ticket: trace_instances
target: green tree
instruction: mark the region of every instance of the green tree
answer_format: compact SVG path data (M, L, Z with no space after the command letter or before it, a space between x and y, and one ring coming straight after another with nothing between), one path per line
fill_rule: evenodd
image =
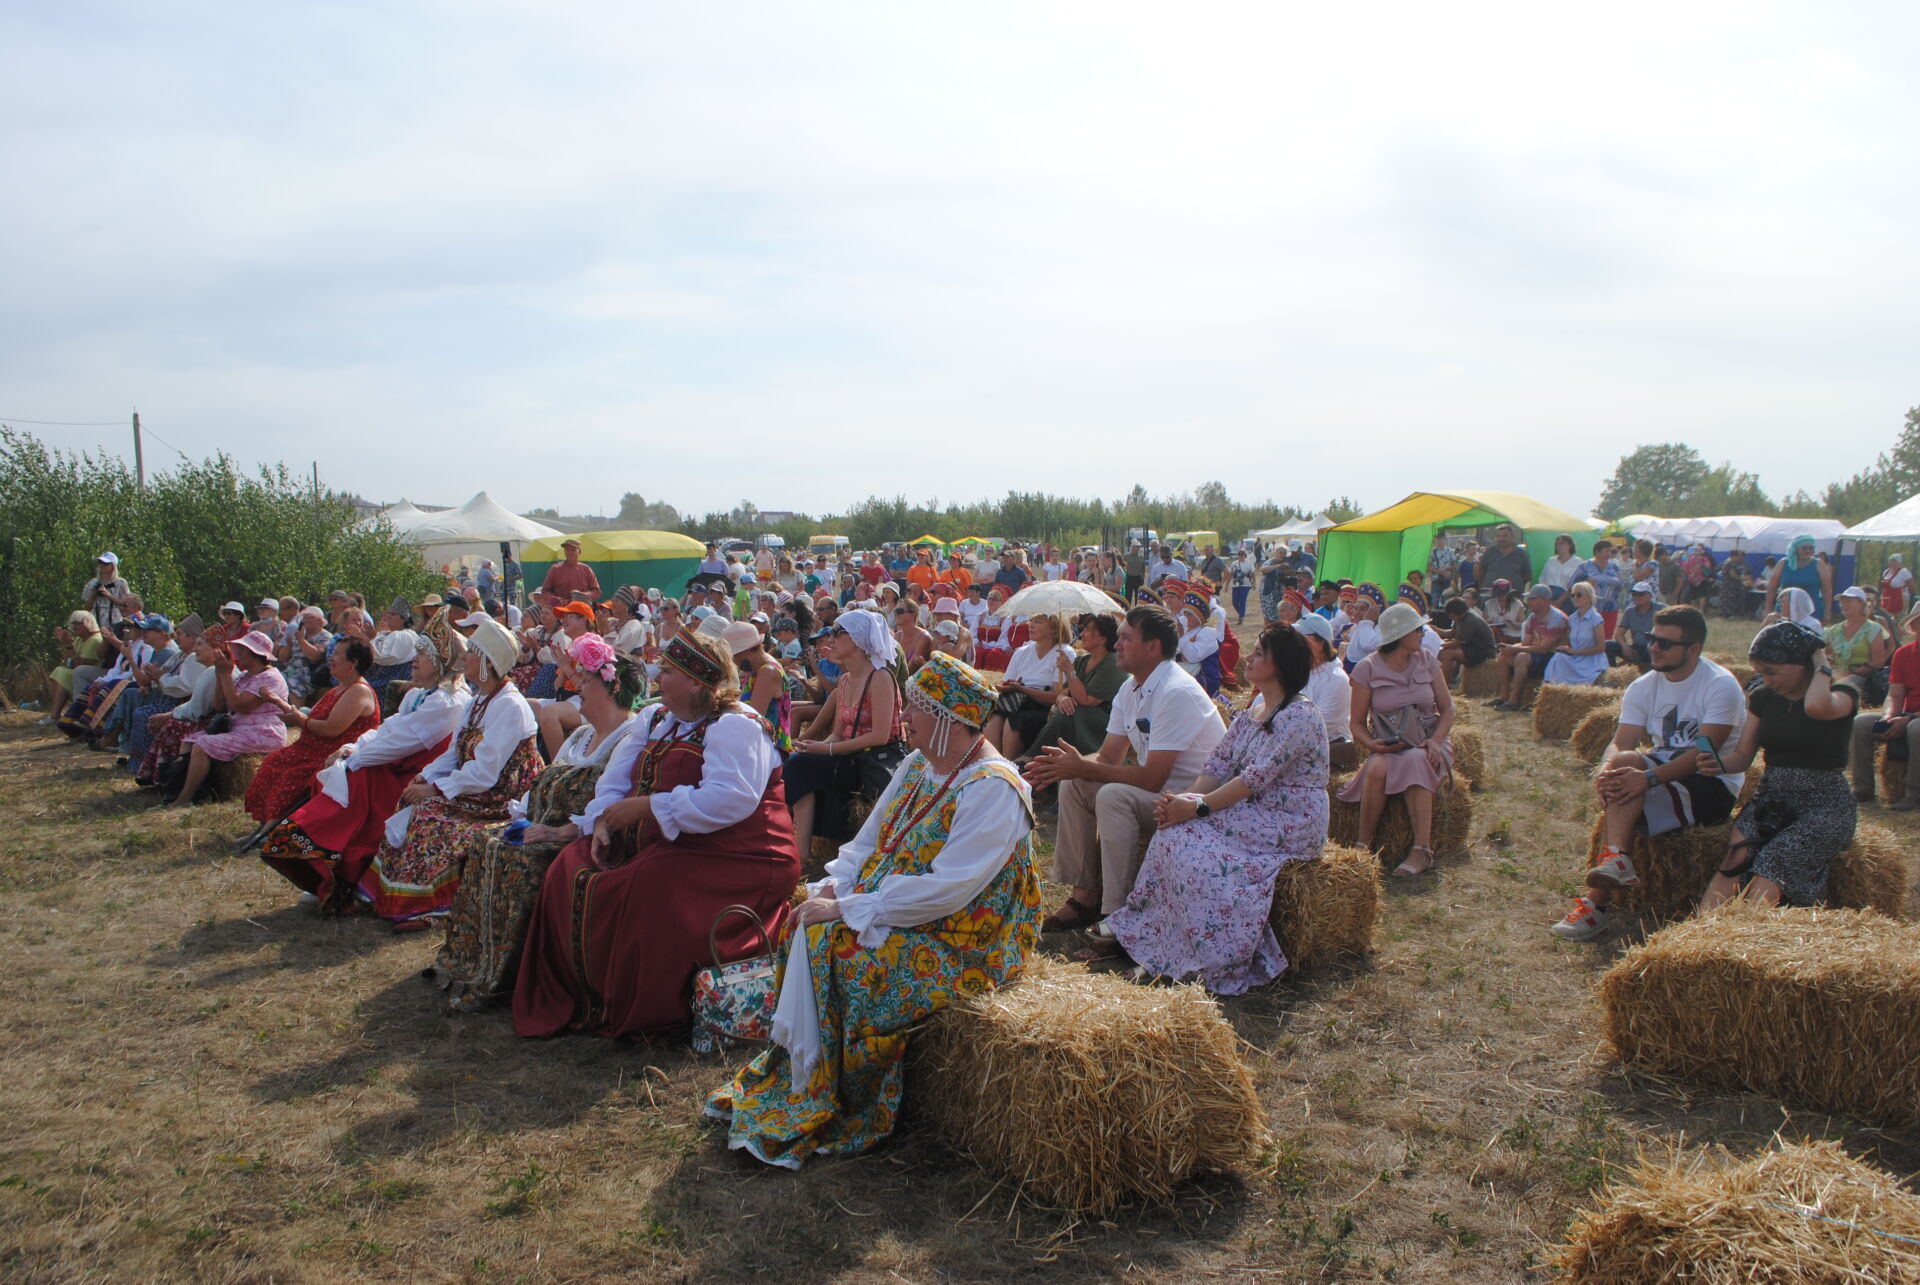
M1860 522L1920 492L1920 405L1906 411L1903 428L1891 451L1881 454L1873 465L1843 481L1830 484L1822 495L1830 516L1849 523Z
M1594 516L1609 521L1632 513L1645 512L1666 516L1688 516L1680 512L1705 480L1710 469L1696 450L1680 443L1641 446L1620 460L1612 477L1604 485Z

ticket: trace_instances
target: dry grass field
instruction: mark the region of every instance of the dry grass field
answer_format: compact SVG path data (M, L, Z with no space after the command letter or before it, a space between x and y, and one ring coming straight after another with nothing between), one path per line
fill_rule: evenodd
M0 1082L0 1278L9 1281L966 1281L1536 1281L1575 1208L1633 1158L1712 1141L1750 1152L1774 1137L1831 1139L1899 1176L1920 1170L1920 1134L1785 1110L1778 1102L1629 1077L1599 1054L1595 980L1620 947L1565 946L1546 934L1578 882L1592 810L1585 769L1565 745L1535 742L1527 717L1478 710L1492 786L1478 797L1471 851L1428 879L1390 888L1377 956L1224 1004L1259 1081L1273 1141L1255 1173L1191 1184L1173 1208L1128 1208L1094 1223L1037 1207L945 1150L917 1120L872 1155L784 1174L725 1150L697 1107L729 1068L676 1042L519 1041L504 1014L452 1019L419 975L434 949L428 935L396 936L378 922L320 920L294 905L292 889L254 859L227 855L247 823L237 804L164 815L104 756L58 743L21 714L0 715L0 947L14 995L0 1012L6 1059ZM1743 653L1744 631L1720 626L1711 650ZM1875 819L1920 835L1911 814Z

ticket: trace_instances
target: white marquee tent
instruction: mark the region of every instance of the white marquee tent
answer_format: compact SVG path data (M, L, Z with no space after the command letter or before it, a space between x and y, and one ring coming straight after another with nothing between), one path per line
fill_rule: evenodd
M1899 543L1920 541L1920 493L1844 531L1845 538L1852 540L1866 540Z
M425 512L405 500L383 512L400 540L419 547L423 560L434 566L470 558L498 557L500 543L505 541L517 552L527 542L562 534L556 529L512 513L483 490L459 507L438 512Z

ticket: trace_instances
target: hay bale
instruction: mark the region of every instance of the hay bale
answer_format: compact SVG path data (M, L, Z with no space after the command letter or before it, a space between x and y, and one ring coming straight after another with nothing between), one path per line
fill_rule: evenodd
M1574 729L1569 739L1569 746L1576 757L1591 765L1599 764L1612 746L1619 724L1618 706L1597 708L1588 713Z
M1502 695L1501 680L1497 665L1492 661L1486 661L1479 664L1465 667L1462 671L1460 691L1463 697L1474 699L1489 699Z
M1612 708L1617 714L1621 695L1619 689L1597 686L1578 686L1550 683L1542 686L1534 704L1533 730L1537 737L1555 740L1567 741L1581 721L1595 709Z
M1731 835L1731 824L1703 827L1689 827L1653 838L1636 828L1626 848L1640 883L1617 891L1610 904L1612 908L1660 922L1684 919L1694 912L1710 878L1724 861ZM1591 831L1588 853L1589 865L1597 860L1602 844L1603 817L1596 819Z
M1603 673L1597 681L1599 685L1619 689L1624 689L1646 672L1633 663L1611 667Z
M1901 801L1906 793L1907 762L1891 758L1882 746L1878 750L1879 756L1878 778L1882 802L1889 804Z
M1270 921L1291 970L1304 969L1342 954L1363 955L1373 950L1373 930L1381 905L1380 865L1374 855L1362 849L1328 844L1316 860L1286 862L1276 879Z
M1435 793L1431 841L1436 859L1467 851L1473 823L1473 797L1459 773ZM1387 865L1397 865L1411 850L1413 839L1411 820L1403 794L1388 796L1376 830L1374 848ZM1329 842L1344 846L1357 846L1360 804L1341 801L1336 795L1353 774L1348 772L1329 779L1330 807Z
M1731 656L1720 654L1706 657L1724 668L1735 677L1743 689L1750 685L1755 676L1755 671L1746 656Z
M1920 1200L1889 1175L1847 1156L1836 1142L1781 1146L1741 1163L1724 1152L1696 1153L1673 1165L1642 1164L1612 1188L1599 1208L1578 1214L1555 1264L1571 1285L1658 1281L1751 1282L1790 1285L1920 1280Z
M1872 909L1891 918L1906 918L1913 887L1913 870L1909 852L1912 846L1887 829L1873 824L1860 824L1852 844L1835 858L1829 870L1828 903L1834 907Z
M1912 1027L1920 1005L1920 948L1910 926L1869 911L1767 907L1740 899L1711 914L1669 926L1623 956L1600 980L1606 1041L1621 1061L1638 1068L1768 1095L1790 1103L1892 1125L1920 1124L1920 1059L1912 1054Z
M1469 788L1482 792L1488 787L1489 781L1484 739L1477 728L1463 726L1456 722L1448 737L1453 752L1456 775L1465 778Z
M993 1173L1011 1178L1042 1203L1081 1213L1106 1212L1125 1199L1171 1202L1177 1185L1200 1171L1236 1171L1252 1161L1265 1138L1263 1112L1236 1035L1200 986L1142 986L1079 966L1033 957L1020 980L1003 989L957 1000L934 1015L914 1044L915 1100L925 1106L943 1140Z
M265 757L265 754L246 754L227 761L214 760L208 778L208 787L214 797L222 801L237 801L243 799Z

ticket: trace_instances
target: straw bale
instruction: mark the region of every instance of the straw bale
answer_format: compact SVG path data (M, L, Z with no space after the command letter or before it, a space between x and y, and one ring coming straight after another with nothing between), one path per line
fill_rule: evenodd
M1744 689L1752 682L1756 672L1746 656L1730 656L1721 654L1707 657L1730 672Z
M1647 672L1632 664L1609 667L1597 681L1598 685L1619 689L1624 689L1644 673Z
M1461 679L1461 695L1466 698L1487 699L1502 695L1501 678L1496 662L1490 660L1475 665L1464 667Z
M1306 968L1343 954L1363 955L1373 950L1373 932L1382 898L1379 860L1364 849L1328 844L1316 860L1286 862L1276 879L1270 921L1291 969Z
M1556 1264L1571 1285L1604 1285L1681 1280L1705 1284L1827 1285L1920 1280L1920 1200L1889 1175L1847 1156L1837 1142L1780 1146L1741 1163L1723 1151L1692 1154L1672 1165L1642 1164L1607 1192L1603 1204L1576 1217Z
M1641 1069L1768 1095L1789 1103L1891 1125L1920 1124L1920 1060L1912 1053L1913 1019L1920 1010L1920 947L1910 926L1870 911L1820 908L1773 908L1740 899L1715 912L1669 926L1626 953L1600 980L1606 1041L1621 1061Z
M1542 686L1534 705L1533 727L1535 735L1543 738L1567 741L1581 721L1593 710L1610 707L1617 713L1621 696L1619 689L1597 686L1580 686L1551 683Z
M1882 826L1862 822L1857 828L1853 843L1835 858L1829 870L1828 903L1838 907L1871 909L1892 918L1905 918L1914 878L1910 844Z
M1484 740L1480 731L1474 727L1462 726L1457 721L1447 737L1453 751L1456 776L1465 778L1470 789L1484 791L1489 785L1487 761Z
M1878 751L1880 755L1878 777L1882 801L1889 804L1899 802L1906 794L1907 762L1894 759L1882 748Z
M1199 1171L1237 1171L1250 1163L1265 1140L1263 1114L1251 1072L1241 1057L1238 1038L1200 986L1141 986L1081 967L1034 956L1019 982L958 1001L936 1013L914 1045L915 1100L925 1106L943 1140L993 1173L1011 1178L1044 1204L1082 1213L1103 1213L1128 1198L1169 1203L1177 1185Z
M1598 765L1611 747L1619 725L1619 710L1617 706L1597 708L1588 713L1574 729L1568 743L1576 757L1589 764Z
M226 761L214 760L208 778L208 785L214 797L223 801L234 801L243 799L264 759L265 754L245 754Z
M1436 858L1466 851L1471 836L1474 806L1472 796L1458 772L1450 782L1445 782L1435 794L1431 844ZM1398 864L1410 851L1413 840L1411 821L1403 795L1389 795L1376 830L1374 847L1387 864ZM1347 846L1357 845L1360 803L1347 803L1336 796L1353 774L1334 775L1329 782L1330 804L1329 842Z
M1617 891L1610 906L1630 915L1642 915L1660 923L1685 918L1694 912L1711 876L1723 863L1731 835L1731 824L1689 827L1654 838L1637 829L1628 841L1627 852L1640 883ZM1588 856L1590 863L1597 859L1602 844L1603 818L1597 818L1591 830Z

